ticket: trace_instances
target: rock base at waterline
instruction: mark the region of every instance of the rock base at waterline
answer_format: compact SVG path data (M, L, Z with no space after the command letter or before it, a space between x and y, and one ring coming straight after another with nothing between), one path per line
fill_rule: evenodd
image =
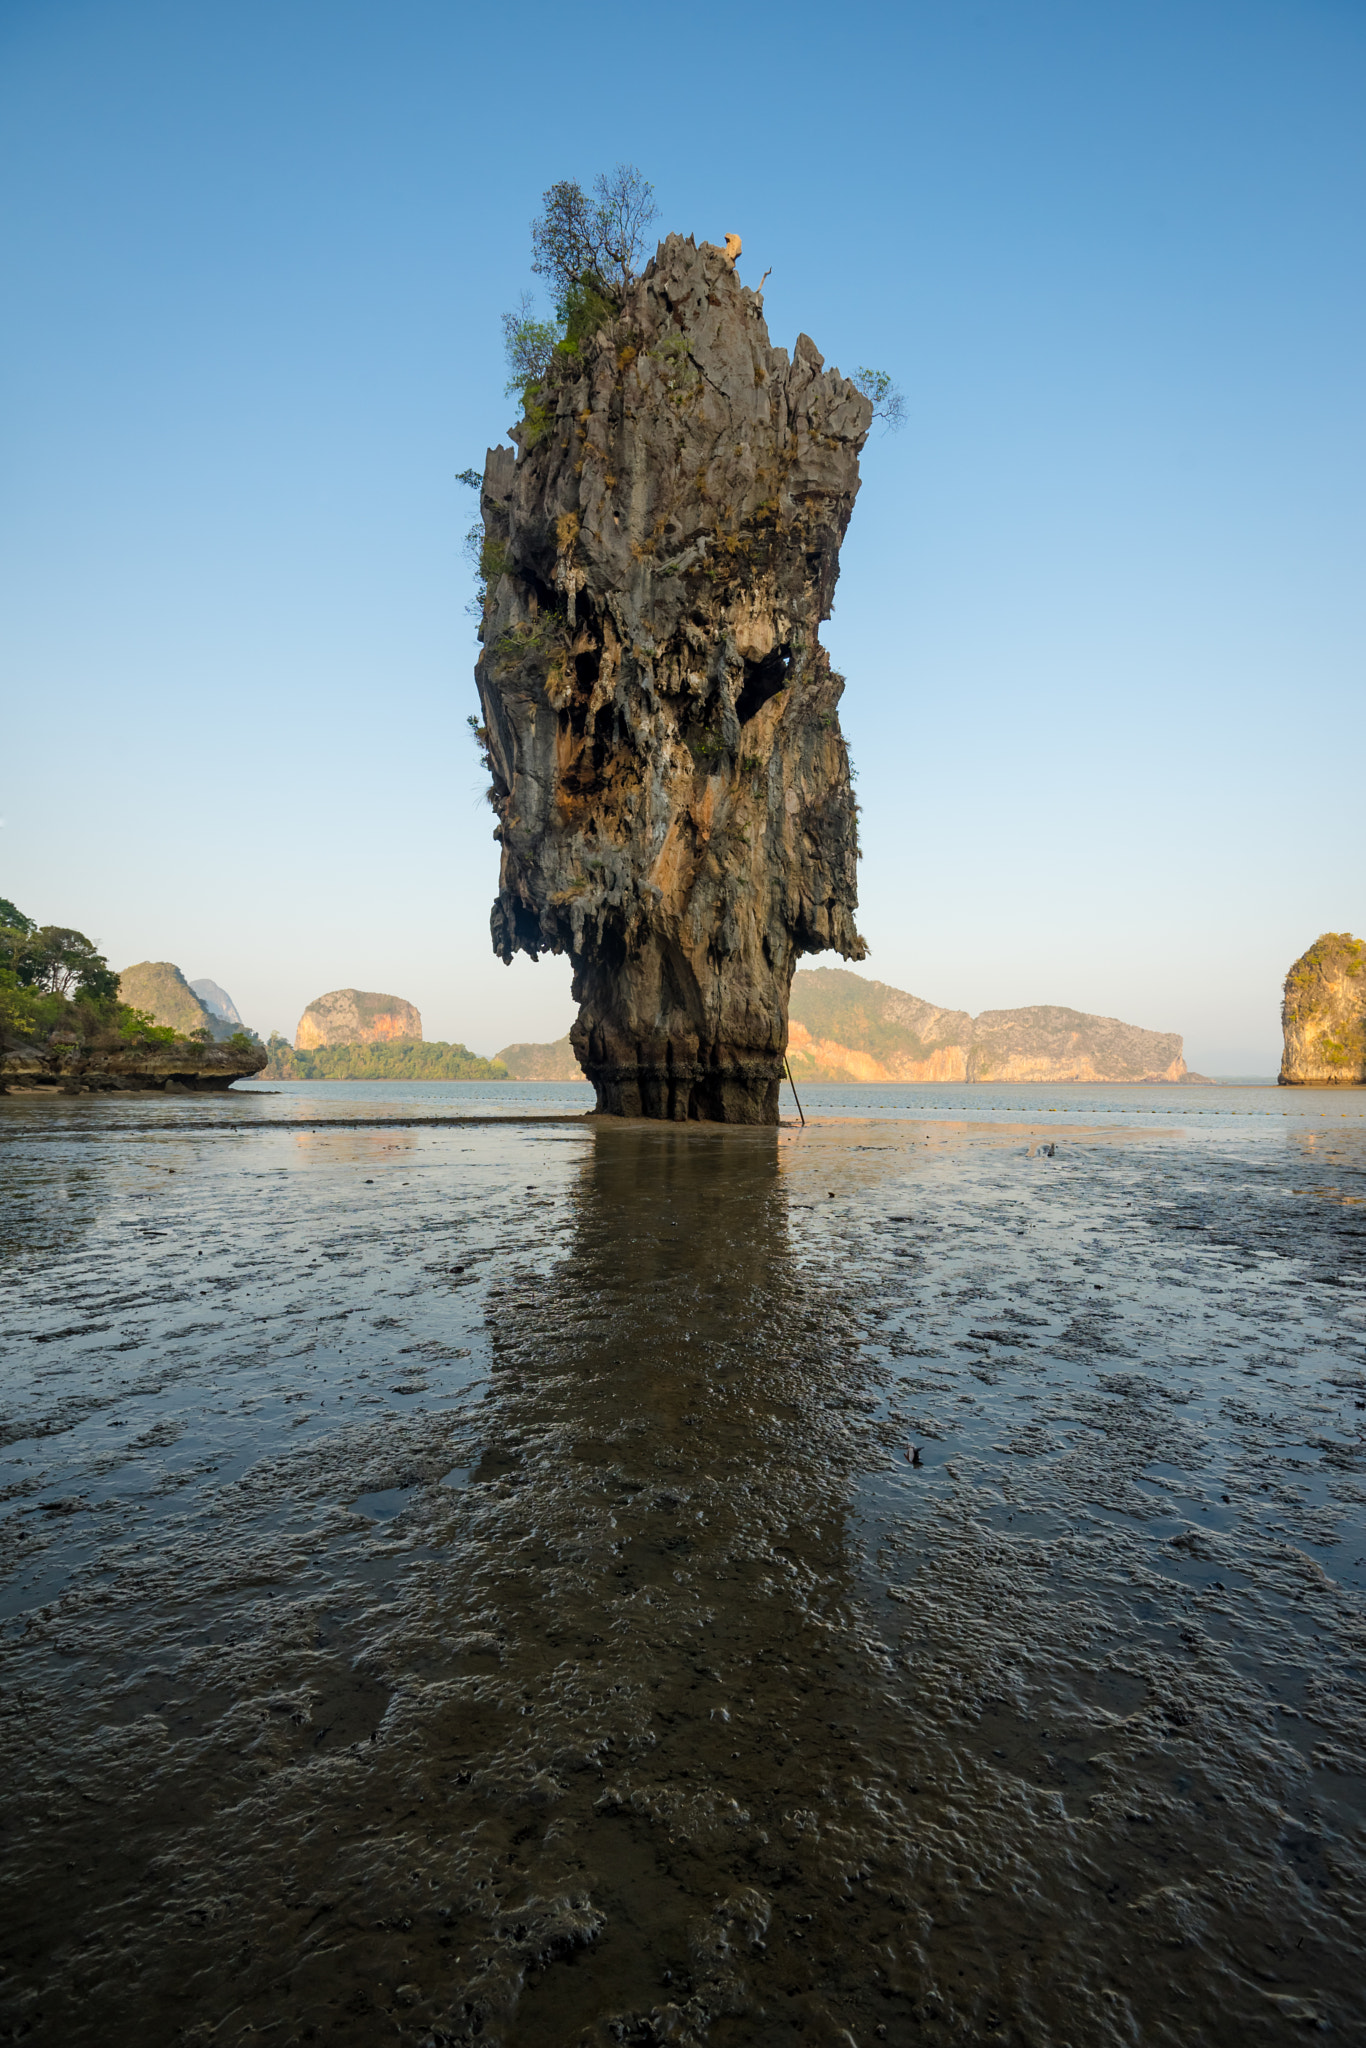
M182 1045L107 1050L72 1047L25 1048L0 1055L0 1094L73 1094L119 1092L222 1092L237 1080L252 1077L265 1067L268 1057L263 1047L244 1049L189 1043Z

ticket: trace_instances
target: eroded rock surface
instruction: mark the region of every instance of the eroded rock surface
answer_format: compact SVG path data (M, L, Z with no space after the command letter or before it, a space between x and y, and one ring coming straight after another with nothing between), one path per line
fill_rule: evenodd
M866 951L855 927L857 834L847 752L836 713L843 685L820 645L872 415L869 401L800 336L792 358L770 345L760 296L742 286L723 250L670 235L616 317L555 366L508 448L489 452L483 489L487 591L478 677L502 858L492 937L500 955L567 951L575 966L575 1048L605 1112L679 1119L776 1122L791 977L799 954L829 950L857 960Z
M1283 1085L1366 1085L1366 944L1349 933L1324 933L1290 969L1284 987L1283 1013L1284 1049L1279 1081Z
M0 1094L101 1093L124 1091L221 1092L237 1081L260 1073L268 1061L265 1047L198 1043L184 1040L169 1044L90 1047L66 1035L57 1035L44 1046L18 1047L0 1055Z

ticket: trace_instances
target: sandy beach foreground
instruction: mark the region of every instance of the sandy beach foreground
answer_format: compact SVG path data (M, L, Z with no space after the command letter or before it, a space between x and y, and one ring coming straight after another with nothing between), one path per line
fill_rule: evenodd
M36 2043L825 2043L1180 2044L1366 2038L1362 1967L1366 1818L1366 1128L1337 1101L1331 1113L1119 1129L1073 1117L825 1122L775 1133L553 1122L329 1127L257 1105L252 1120L6 1104L0 1125L3 1243L4 2002L8 2037Z

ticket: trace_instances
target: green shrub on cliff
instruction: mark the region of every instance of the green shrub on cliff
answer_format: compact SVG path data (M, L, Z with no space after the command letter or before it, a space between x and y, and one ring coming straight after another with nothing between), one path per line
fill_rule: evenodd
M535 318L530 293L523 293L518 310L502 315L505 354L510 374L505 389L505 396L521 394L530 386L538 385L544 377L558 339L555 323Z
M1286 979L1284 991L1286 1021L1307 1021L1333 1007L1332 985L1343 977L1354 982L1366 972L1366 941L1356 939L1350 932L1336 933L1328 932L1321 935L1291 969Z
M120 1004L116 1027L120 1037L136 1044L173 1043L180 1035L173 1026L158 1025L152 1013L127 1004Z

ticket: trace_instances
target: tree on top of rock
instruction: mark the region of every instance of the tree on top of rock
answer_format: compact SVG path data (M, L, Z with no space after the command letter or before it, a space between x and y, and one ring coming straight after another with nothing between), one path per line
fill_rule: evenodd
M541 214L531 223L533 273L545 279L554 297L555 321L536 317L531 294L523 294L517 310L502 315L505 354L509 371L508 396L540 385L558 347L574 348L616 312L640 273L646 250L646 230L657 214L653 187L636 166L619 164L611 174L599 173L590 197L576 180L559 180L543 194Z
M559 180L544 193L541 213L531 225L534 273L545 278L553 291L560 320L568 319L574 292L587 285L620 303L637 278L645 252L645 231L657 215L653 186L634 165L618 164L612 174L598 173L591 201L577 181Z

